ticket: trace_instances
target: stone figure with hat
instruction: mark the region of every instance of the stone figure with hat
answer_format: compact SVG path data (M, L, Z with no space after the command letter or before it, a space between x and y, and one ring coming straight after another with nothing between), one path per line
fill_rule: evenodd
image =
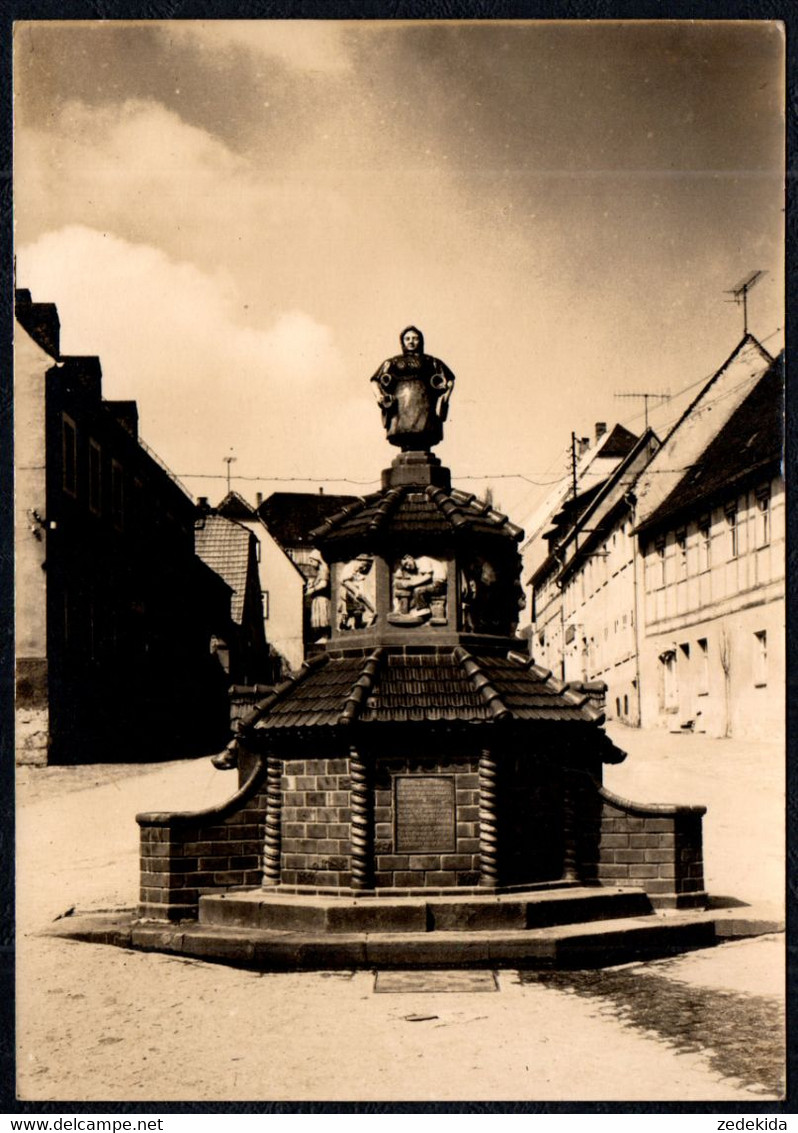
M308 567L310 572L305 584L305 600L307 608L307 619L309 630L309 640L317 641L327 636L330 630L330 574L329 567L319 552L313 548L308 557Z

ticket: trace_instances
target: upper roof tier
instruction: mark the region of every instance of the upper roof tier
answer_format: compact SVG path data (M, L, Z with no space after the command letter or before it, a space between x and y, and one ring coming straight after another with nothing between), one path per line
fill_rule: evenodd
M523 530L510 522L507 516L473 495L456 489L446 489L429 484L408 483L385 488L354 503L326 519L311 535L314 541L330 560L337 558L352 546L383 541L388 535L415 542L442 536L461 542L478 537L503 537L517 544L523 537Z

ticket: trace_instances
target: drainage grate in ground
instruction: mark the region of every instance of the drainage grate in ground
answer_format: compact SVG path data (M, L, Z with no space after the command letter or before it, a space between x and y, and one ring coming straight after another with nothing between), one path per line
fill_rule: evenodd
M380 971L375 974L374 993L475 993L499 991L499 984L495 971L459 971L410 970L408 971Z

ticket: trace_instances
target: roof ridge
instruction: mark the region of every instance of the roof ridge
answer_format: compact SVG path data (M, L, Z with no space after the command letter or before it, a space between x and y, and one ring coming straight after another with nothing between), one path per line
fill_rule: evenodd
M351 504L347 505L342 509L325 518L319 526L313 529L308 533L308 537L314 542L331 531L352 514L363 509L367 502L367 498L361 497Z
M376 534L379 530L384 525L395 510L407 491L407 486L397 486L390 489L382 495L382 499L375 509L375 513L368 525L369 533Z
M288 678L274 689L270 695L257 703L248 713L237 722L236 731L239 736L244 732L255 725L259 719L269 711L292 690L314 672L328 663L329 659L328 654L320 654L319 656L303 662L299 672L295 675Z
M504 703L499 693L490 683L475 658L463 646L457 646L452 653L472 685L488 706L495 720L504 719L512 715L511 711Z
M367 657L359 676L352 686L349 695L345 698L344 706L337 720L339 725L348 725L354 722L373 688L380 664L385 652L384 647L379 647Z
M430 500L455 527L460 527L468 523L461 509L448 492L442 488L431 485L427 485L424 492Z

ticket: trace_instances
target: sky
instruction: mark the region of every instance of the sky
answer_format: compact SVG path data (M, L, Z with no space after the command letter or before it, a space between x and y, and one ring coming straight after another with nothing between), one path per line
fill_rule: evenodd
M16 285L59 307L63 353L100 355L105 397L138 400L141 434L193 494L222 499L228 467L234 488L250 500L277 490L372 492L395 453L385 439L368 381L383 359L399 352L399 332L411 322L423 330L427 352L443 359L457 375L444 440L436 451L460 487L493 497L520 524L551 482L565 473L571 435L592 436L596 420L643 430L643 402L616 393L671 393L649 416L660 436L743 337L743 316L727 292L755 269L766 272L749 295L749 329L775 354L783 343L784 31L776 22L278 21L20 22L14 33Z

